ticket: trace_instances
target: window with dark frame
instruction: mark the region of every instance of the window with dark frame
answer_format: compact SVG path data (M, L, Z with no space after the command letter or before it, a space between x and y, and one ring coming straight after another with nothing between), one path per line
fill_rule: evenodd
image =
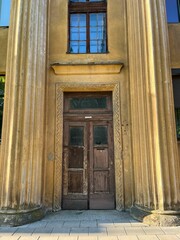
M76 54L85 53L107 53L107 5L106 0L69 0L69 34L68 53Z
M180 21L180 0L166 0L166 7L167 19L168 23L179 23Z
M176 129L176 131L178 142L180 139L180 93L179 95L180 89L180 69L172 69L172 73L173 87L174 104L175 110Z
M4 97L5 81L5 75L0 75L0 141L1 143L2 129L3 115L4 101Z

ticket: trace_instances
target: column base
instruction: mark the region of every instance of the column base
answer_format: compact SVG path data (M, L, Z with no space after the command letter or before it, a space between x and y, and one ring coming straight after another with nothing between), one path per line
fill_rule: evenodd
M133 206L130 211L131 216L139 221L140 221L146 224L154 226L180 226L180 212L178 211L151 211L144 209L143 209L138 206Z
M25 210L0 210L0 226L18 226L30 223L36 221L40 220L41 219L45 216L45 209L44 209L41 207L37 208L36 208Z

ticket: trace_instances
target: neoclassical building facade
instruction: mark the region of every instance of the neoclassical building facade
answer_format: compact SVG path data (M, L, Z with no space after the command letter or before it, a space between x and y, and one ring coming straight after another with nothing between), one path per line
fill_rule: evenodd
M176 20L168 24L166 9L169 3L162 0L99 0L95 1L87 0L11 0L10 26L0 28L0 65L0 74L5 76L5 87L0 165L0 225L19 225L41 219L49 211L59 211L65 209L116 209L120 211L127 210L136 218L149 224L163 226L180 224L180 155L178 142L180 118L180 99L178 90L180 90L180 27L178 15Z

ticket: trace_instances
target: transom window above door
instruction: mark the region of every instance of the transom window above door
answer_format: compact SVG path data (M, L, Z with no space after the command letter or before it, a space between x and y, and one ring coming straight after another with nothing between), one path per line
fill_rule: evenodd
M88 112L95 113L112 113L112 93L110 92L95 92L97 93L91 92L87 92L81 93L77 92L73 93L69 92L71 93L65 93L65 97L64 110L65 113L72 113L76 112L83 113L90 113Z
M105 0L71 0L69 3L69 35L68 52L76 54L85 53L107 53L107 4Z

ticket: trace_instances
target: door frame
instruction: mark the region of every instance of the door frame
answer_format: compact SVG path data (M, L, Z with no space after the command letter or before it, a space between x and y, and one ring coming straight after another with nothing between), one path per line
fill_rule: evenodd
M55 150L54 173L54 180L53 203L53 210L55 211L61 209L62 197L62 174L63 152L63 112L64 92L97 92L106 91L106 92L111 91L112 93L113 122L114 140L114 156L115 178L115 204L117 210L124 210L124 180L123 165L122 152L123 148L122 139L121 116L120 91L120 87L119 83L102 84L98 84L92 83L94 84L84 83L56 83L56 106L55 129Z

